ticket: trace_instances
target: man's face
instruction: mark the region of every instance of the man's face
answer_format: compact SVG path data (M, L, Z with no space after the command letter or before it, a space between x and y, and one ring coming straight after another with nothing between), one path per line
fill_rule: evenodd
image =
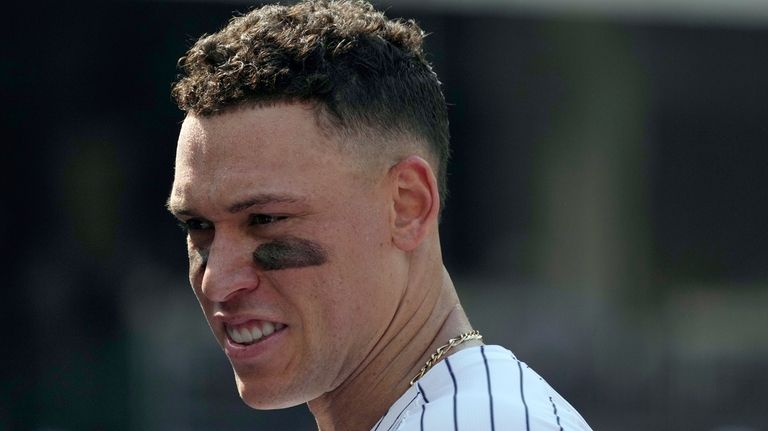
M353 156L342 154L336 142L317 127L314 112L307 105L285 104L269 107L245 108L209 117L188 116L183 123L178 144L174 184L170 200L171 211L188 227L189 279L214 334L232 363L240 393L245 402L255 408L280 408L306 402L336 388L365 360L394 314L403 291L404 267L402 254L391 243L392 210L386 168L365 175Z

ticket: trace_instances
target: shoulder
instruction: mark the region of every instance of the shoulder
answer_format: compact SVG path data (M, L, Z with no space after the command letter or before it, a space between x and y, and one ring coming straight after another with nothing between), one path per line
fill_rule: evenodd
M397 429L401 431L422 430L549 430L591 430L575 409L553 389L533 370L514 356L511 352L499 346L481 346L457 352L438 364L418 382L418 404L414 406Z

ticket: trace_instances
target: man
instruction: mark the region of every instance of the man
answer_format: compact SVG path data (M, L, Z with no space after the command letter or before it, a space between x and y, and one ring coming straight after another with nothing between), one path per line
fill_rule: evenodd
M239 393L248 406L259 409L283 408L307 402L321 430L521 430L590 429L576 411L538 376L501 346L484 346L461 307L450 278L442 263L437 221L445 191L448 132L446 105L437 78L421 52L423 33L414 22L391 21L362 1L305 1L289 7L266 6L234 19L221 32L201 38L179 62L184 73L173 89L174 98L187 114L181 129L169 208L188 232L190 282L214 334L232 363Z

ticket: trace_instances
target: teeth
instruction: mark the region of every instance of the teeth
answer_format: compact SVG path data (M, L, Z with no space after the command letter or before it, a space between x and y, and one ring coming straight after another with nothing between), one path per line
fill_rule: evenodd
M254 326L251 330L252 339L255 341L261 338L263 334L262 335L262 331L257 327L259 326Z
M261 339L262 338L270 335L277 331L284 329L286 325L282 323L275 323L264 321L250 328L243 326L237 328L227 325L226 328L226 332L233 341L239 344L251 344Z
M264 336L268 336L272 334L273 333L275 329L274 325L270 322L264 322L263 324L262 331Z
M244 341L243 340L240 334L237 330L228 327L228 332L230 336L234 341L238 343L242 343Z
M239 331L242 341L243 339L242 343L247 344L253 342L253 338L250 331L245 328L243 328Z

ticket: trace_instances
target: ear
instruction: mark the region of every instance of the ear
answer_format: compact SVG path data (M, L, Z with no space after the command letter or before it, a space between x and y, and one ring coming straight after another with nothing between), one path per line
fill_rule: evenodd
M436 179L431 167L423 158L414 155L407 158L392 167L388 173L392 181L392 193L393 201L391 226L393 243L403 251L411 251L417 247L437 224L440 202L439 194Z

